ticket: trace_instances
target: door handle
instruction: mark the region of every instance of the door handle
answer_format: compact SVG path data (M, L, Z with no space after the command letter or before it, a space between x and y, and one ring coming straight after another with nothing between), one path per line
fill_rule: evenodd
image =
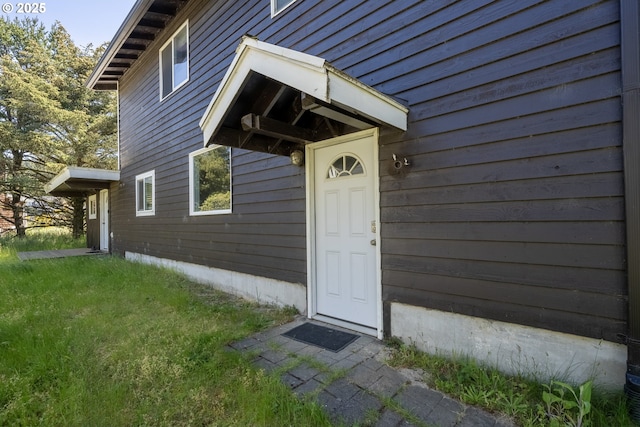
M376 246L377 244L376 239L372 239L370 242L370 243L372 246Z

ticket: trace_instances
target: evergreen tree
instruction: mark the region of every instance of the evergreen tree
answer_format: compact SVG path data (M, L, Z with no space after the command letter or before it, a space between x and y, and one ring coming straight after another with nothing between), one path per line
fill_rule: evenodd
M65 29L58 22L48 30L34 18L10 21L0 17L0 192L7 195L3 202L12 215L0 215L14 225L18 236L25 236L25 201L36 201L43 209L47 205L42 185L66 165L106 168L116 168L116 133L115 96L111 93L91 91L84 84L103 49L93 50L90 46L84 49L76 47ZM84 230L84 198L77 198L69 204L57 207L71 206L67 219L77 237Z

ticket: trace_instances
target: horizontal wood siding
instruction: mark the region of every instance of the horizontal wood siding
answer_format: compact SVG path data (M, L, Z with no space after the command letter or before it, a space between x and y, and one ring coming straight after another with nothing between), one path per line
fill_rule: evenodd
M615 341L625 329L626 303L624 211L621 140L619 14L617 2L551 1L549 2L457 2L411 23L427 31L404 43L385 40L371 46L380 56L356 63L350 70L381 90L406 100L411 108L411 125L407 134L389 135L382 141L380 158L389 160L394 153L407 157L411 163L410 173L398 175L381 166L382 239L384 299ZM388 66L380 57L395 58ZM398 49L408 54L398 58ZM425 24L434 19L439 25Z
M235 52L235 48L251 20L265 21L269 16L268 3L263 11L246 14L241 6L207 1L193 1L185 7L159 40L151 47L123 79L120 90L122 187L114 197L119 205L114 207L114 245L119 252L129 251L300 283L306 282L305 214L304 172L299 168L291 165L288 159L233 149L232 155L233 213L228 215L189 216L188 154L203 147L203 138L198 123ZM190 45L190 81L160 103L159 97L158 68L158 49L186 19L189 19ZM156 189L156 215L151 217L135 217L135 175L155 169Z
M89 209L88 196L86 202L86 243L88 248L100 249L100 212L99 193L95 195L96 199L96 219L89 219Z
M288 159L240 150L233 150L233 213L228 215L188 216L188 153L203 147L199 121L227 69L243 34L325 58L352 76L407 104L410 109L408 132L383 130L380 145L383 291L385 302L393 301L611 340L624 331L626 302L621 134L619 10L617 1L565 0L497 2L488 0L379 2L362 0L298 0L277 18L271 18L268 0L224 1L192 0L126 75L120 85L122 182L112 197L115 251L132 251L301 283L306 282L304 169L290 165ZM158 49L187 18L190 26L190 82L163 101L159 102ZM156 216L135 218L135 175L151 170L156 170ZM396 174L389 171L392 153L407 157L411 164L407 173Z

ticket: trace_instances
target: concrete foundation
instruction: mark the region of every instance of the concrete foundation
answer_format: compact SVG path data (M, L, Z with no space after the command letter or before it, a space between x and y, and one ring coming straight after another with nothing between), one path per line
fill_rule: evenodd
M125 259L146 264L166 267L184 274L191 279L199 283L206 284L222 291L265 304L273 304L281 306L294 306L300 313L305 313L307 308L306 297L306 288L302 285L241 273L194 264L149 256L142 254L130 252L125 252Z
M418 349L429 353L450 356L468 356L508 374L521 374L543 381L554 379L579 384L591 379L602 388L620 390L625 382L626 360L627 351L626 346L610 342L513 324L433 310L397 303L391 303L391 335L416 345Z

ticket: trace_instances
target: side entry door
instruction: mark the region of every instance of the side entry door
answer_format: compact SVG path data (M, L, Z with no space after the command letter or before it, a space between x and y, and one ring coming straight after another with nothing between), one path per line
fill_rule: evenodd
M315 154L315 199L316 309L318 314L373 328L377 327L378 295L376 214L375 205L377 199L374 193L375 185L374 150L378 148L376 139L369 134L338 144L316 149Z

